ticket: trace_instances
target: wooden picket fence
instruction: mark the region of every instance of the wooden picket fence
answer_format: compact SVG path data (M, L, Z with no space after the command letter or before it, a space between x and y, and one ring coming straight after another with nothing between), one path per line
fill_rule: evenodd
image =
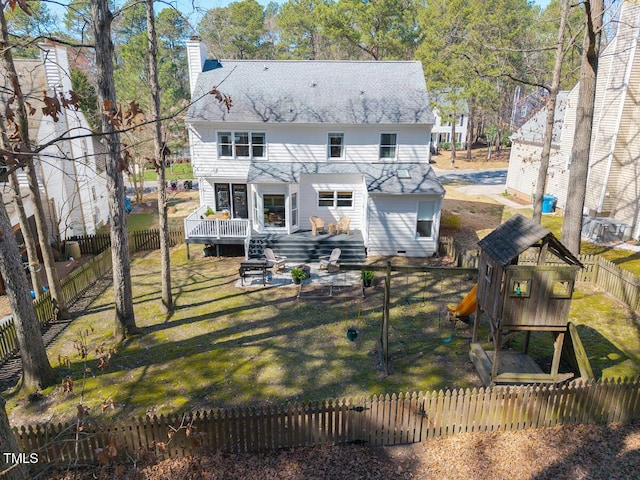
M112 264L110 236L105 234L72 237L71 241L78 242L82 254L94 254L94 258L62 279L61 284L65 301L69 304L77 300L86 290L111 269ZM4 318L0 323L0 366L18 352L17 338L13 318ZM160 249L160 230L134 231L129 236L130 253L134 253L139 251ZM55 306L48 291L33 301L40 328L44 331L55 317ZM175 246L184 242L184 231L178 228L169 230L170 240L170 246Z
M61 280L62 291L66 302L71 303L78 299L82 294L100 278L111 269L112 263L111 252L107 250L96 256L91 260L72 272ZM17 338L13 318L7 316L0 325L0 365L4 364L7 360L17 353L18 349ZM48 291L32 301L41 330L45 330L55 316L55 306Z
M140 230L129 233L129 249L131 253L149 250L155 250L160 248L160 229L151 229L149 230ZM92 254L96 255L110 248L111 240L109 234L99 234L95 235L74 236L70 240L78 243L82 254ZM169 229L170 245L172 247L184 243L184 232L182 228L174 228Z
M105 234L85 235L72 237L68 240L78 242L80 248L81 254L86 255L90 254L97 255L110 248L111 243L110 234Z
M76 423L29 426L13 430L24 453L38 452L39 462L55 463L76 460L83 462L107 461L111 458L135 458L152 453L159 458L179 457L199 453L228 452L258 452L297 447L354 444L381 446L417 443L433 438L462 433L518 430L567 424L623 422L640 418L640 378L569 384L561 386L516 386L374 396L353 400L335 400L190 412L183 415L155 416L101 424L83 423L80 429ZM74 440L79 431L79 441Z
M578 271L576 281L594 284L605 292L626 305L633 311L640 312L640 276L620 268L616 264L597 255L580 255L579 259L584 267ZM463 251L452 237L442 237L439 250L441 255L448 255L455 259L456 266L467 268L478 268L479 251ZM522 253L519 258L519 264L537 263L537 252L533 249ZM546 260L549 265L563 265L558 259L548 252Z
M129 234L129 244L130 252L134 253L139 251L156 250L160 249L160 230L158 229L151 230L135 231ZM169 229L169 245L171 248L184 242L184 230L181 228L177 229Z

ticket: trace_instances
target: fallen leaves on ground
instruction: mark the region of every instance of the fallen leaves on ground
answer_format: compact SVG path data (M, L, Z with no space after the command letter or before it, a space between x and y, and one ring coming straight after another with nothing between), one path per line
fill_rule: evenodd
M353 445L337 447L309 447L258 454L219 454L166 460L136 468L129 464L126 472L121 465L50 476L51 479L65 480L90 478L107 479L129 479L250 480L372 480L383 479L406 480L411 479L448 480L452 479L497 480L503 479L516 480L593 480L640 479L640 420L624 424L561 426L543 429L485 433L459 434L448 437L432 439L420 444L377 448Z

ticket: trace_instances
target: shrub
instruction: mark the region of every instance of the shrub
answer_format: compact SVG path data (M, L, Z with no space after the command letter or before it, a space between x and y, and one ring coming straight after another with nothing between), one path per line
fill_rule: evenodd
M444 214L441 219L441 228L459 229L461 226L461 220L458 215L448 214Z

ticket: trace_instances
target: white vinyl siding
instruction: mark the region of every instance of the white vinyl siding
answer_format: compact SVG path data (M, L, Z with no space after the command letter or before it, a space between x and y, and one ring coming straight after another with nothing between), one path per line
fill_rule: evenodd
M379 194L370 196L369 201L370 213L368 231L368 255L401 255L410 257L425 256L432 256L437 250L437 245L439 229L441 198L434 196L426 196L383 195ZM416 237L416 229L418 213L418 202L433 202L434 208L433 233L430 238Z
M640 110L635 99L640 98L640 53L636 53L634 64L629 82L630 90L627 94L624 110L621 120L621 125L614 156L614 161L620 168L615 189L618 193L616 196L617 202L614 208L617 219L632 226L636 224L636 220L639 200L638 195L638 164L640 160L640 150L637 145L640 138Z
M323 163L336 160L327 157L328 129L324 126L272 125L261 126L260 133L264 132L267 145L264 160L271 162ZM189 129L192 162L195 176L199 177L227 175L236 176L237 170L241 163L248 163L246 158L223 157L218 162L218 132L250 132L255 129L255 125L238 125L226 130L218 129L202 124L192 124ZM349 126L340 130L344 135L343 157L338 160L341 162L360 162L371 163L379 161L380 135L387 129L368 126ZM393 126L397 133L396 162L429 162L428 129L423 126Z
M350 229L355 230L362 230L366 191L364 189L360 175L324 175L307 174L302 175L299 189L300 227L306 230L310 229L309 217L313 215L318 216L327 223L336 223L340 216L345 215L351 218ZM352 206L318 206L318 198L319 192L343 192L352 192ZM337 197L333 197L337 203Z

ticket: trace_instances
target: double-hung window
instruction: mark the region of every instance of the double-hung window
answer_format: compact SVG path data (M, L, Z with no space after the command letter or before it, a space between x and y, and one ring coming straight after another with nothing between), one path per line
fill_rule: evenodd
M257 132L218 132L218 157L224 157L247 158L265 158L266 138L265 133Z
M318 191L318 207L353 207L353 191L338 191L328 190L326 191Z
M397 143L397 134L393 133L382 133L380 137L380 146L379 157L382 159L395 159L396 155Z
M328 135L327 154L329 159L338 158L344 158L344 133L329 133Z
M418 204L417 227L417 236L420 238L433 238L433 227L435 211L435 201L419 201Z

